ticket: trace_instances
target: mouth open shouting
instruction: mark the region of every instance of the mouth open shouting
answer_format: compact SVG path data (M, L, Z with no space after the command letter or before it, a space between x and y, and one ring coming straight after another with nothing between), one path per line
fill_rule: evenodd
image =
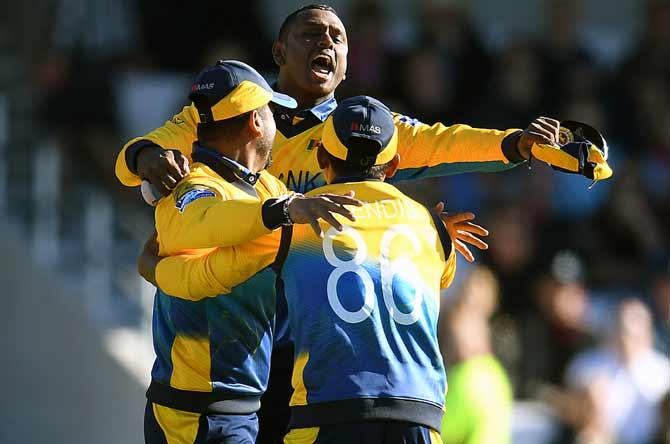
M321 53L314 56L311 60L310 64L312 77L317 81L324 82L330 80L333 74L335 69L335 65L334 60L332 55L324 53Z

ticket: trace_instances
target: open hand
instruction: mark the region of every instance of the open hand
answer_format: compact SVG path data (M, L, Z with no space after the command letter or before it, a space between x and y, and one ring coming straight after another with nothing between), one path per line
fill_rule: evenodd
M343 229L342 225L333 215L339 214L355 222L355 216L346 206L362 206L363 202L354 198L355 192L351 191L343 195L331 194L323 194L310 197L299 195L293 198L288 207L289 215L292 221L296 224L302 224L309 223L318 237L323 239L323 233L319 224L318 219L320 218L327 222L339 231Z
M469 221L475 220L475 215L469 212L463 213L455 213L451 214L444 212L444 205L441 201L432 209L440 218L444 224L455 248L468 262L474 262L474 257L466 244L467 243L481 250L487 250L489 245L474 235L483 236L488 236L489 232L482 227Z

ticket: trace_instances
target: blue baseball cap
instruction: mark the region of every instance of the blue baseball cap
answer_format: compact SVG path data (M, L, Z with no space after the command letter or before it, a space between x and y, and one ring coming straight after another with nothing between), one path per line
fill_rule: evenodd
M225 61L221 60L214 65L206 68L198 74L191 88L189 98L195 105L198 111L201 123L208 123L232 118L253 110L272 102L288 108L296 108L298 103L291 97L274 91L267 82L254 68L240 61L230 60Z
M322 145L327 152L337 158L363 167L373 165L381 165L391 161L397 151L398 136L391 111L380 101L368 96L355 96L342 101L328 118L325 123L322 135ZM356 143L361 141L368 141L373 143Z

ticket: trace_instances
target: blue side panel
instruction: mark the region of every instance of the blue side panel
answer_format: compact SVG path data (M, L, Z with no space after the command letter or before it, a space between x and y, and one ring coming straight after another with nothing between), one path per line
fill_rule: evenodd
M244 283L234 288L230 294L220 295L206 300L210 335L211 369L211 378L215 390L232 391L238 394L259 395L265 391L269 375L270 361L275 323L276 301L274 285L276 274L269 268L260 272Z
M400 181L406 180L423 179L433 177L437 177L472 172L497 172L511 169L518 165L510 162L506 164L501 161L489 161L487 162L472 162L450 163L445 163L430 167L411 168L405 169L399 169L393 177L388 179L388 182L393 183Z
M360 397L394 397L420 400L443 406L446 386L445 375L436 335L438 307L436 298L424 297L416 322L406 325L393 320L382 296L379 263L367 263L360 264L375 284L375 299L369 316L359 322L347 322L335 313L328 299L327 282L334 268L324 259L303 250L289 254L282 272L289 309L289 319L297 353L310 353L303 374L308 404ZM346 311L355 312L363 306L365 290L362 280L356 273L348 272L339 277L336 285L339 302ZM396 277L392 284L394 303L400 312L409 313L413 308L416 296L413 286Z

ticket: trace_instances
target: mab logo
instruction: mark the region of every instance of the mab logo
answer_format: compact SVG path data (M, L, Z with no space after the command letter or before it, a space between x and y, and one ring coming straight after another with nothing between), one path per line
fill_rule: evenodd
M192 92L205 90L209 90L214 89L215 85L215 83L203 83L201 84L194 84L191 89Z
M381 134L381 127L379 126L374 125L370 124L368 125L361 123L356 122L352 122L351 127L351 131L354 132L370 133L377 134Z

